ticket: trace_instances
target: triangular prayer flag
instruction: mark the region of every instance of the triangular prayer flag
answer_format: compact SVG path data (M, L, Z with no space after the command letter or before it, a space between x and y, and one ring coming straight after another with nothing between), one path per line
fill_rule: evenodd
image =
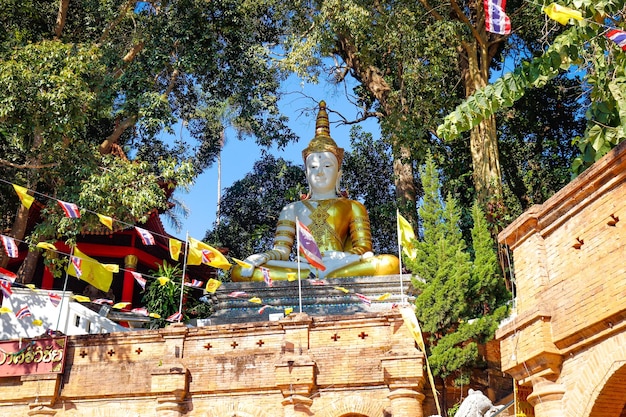
M113 305L113 301L109 299L100 298L92 301L92 303L102 305L106 304L111 305Z
M11 286L11 282L5 281L0 281L0 290L5 298L11 296L12 294Z
M237 298L238 297L247 295L248 294L244 291L234 291L228 294L229 297Z
M82 259L76 256L71 256L71 265L74 269L75 275L79 280L82 275Z
M22 319L25 317L29 317L33 314L30 313L30 310L27 305L24 304L19 310L18 309L16 314L15 312L15 317L19 318L17 319Z
M272 306L269 305L265 305L259 309L258 312L260 314L261 314L268 308Z
M197 260L199 254L200 262L216 268L227 270L232 266L225 256L217 249L205 243L190 237L189 238L189 252L188 263L193 265L196 263L191 263L192 253L193 251L193 257L194 261Z
M615 29L611 29L613 30L609 30L606 34L607 38L608 38L614 42L624 51L626 51L626 31Z
M160 314L151 312L151 313L148 314L148 316L154 318L158 319L161 318Z
M66 217L69 218L80 218L80 212L78 207L76 204L59 200L58 199L58 204L60 205L64 212Z
M391 295L390 293L387 293L383 294L376 299L378 301L383 301L389 298Z
M140 308L135 308L130 311L133 313L138 314L144 316L148 316L149 314L148 310L146 308L142 307Z
M14 273L1 267L0 268L0 280L4 280L13 283L17 277L18 276Z
M46 242L38 242L36 245L36 247L48 250L56 251L57 249L52 243Z
M322 261L322 255L311 233L307 227L298 220L297 221L297 229L299 244L299 250L305 257L312 266L322 271L326 269Z
M567 25L570 19L583 20L582 13L579 11L563 6L561 6L555 3L551 3L551 4L543 8L543 11L552 19L558 22L563 25Z
M363 302L369 305L371 302L370 298L364 295L357 293L354 294Z
M97 213L96 213L101 223L111 230L112 230L113 226L112 228L113 219L109 216L104 215Z
M19 254L18 246L17 245L14 239L14 238L8 236L2 235L0 235L0 239L2 240L5 250L5 251L10 258L17 258Z
M272 285L272 280L270 276L270 271L269 269L264 267L260 267L260 269L262 273L264 278L264 282L265 282L267 286L271 287Z
M54 307L56 307L60 304L61 300L61 296L57 294L53 293L48 293L48 294L50 301Z
M205 290L210 293L215 293L217 289L221 286L222 282L218 280L214 279L210 279L207 283Z
M153 245L155 244L155 240L152 234L147 230L142 228L136 227L135 228L139 235L143 244L147 246L149 245Z
M182 318L182 313L180 312L176 312L167 318L166 320L170 322L177 322L181 320Z
M333 288L343 292L344 293L349 293L349 290L343 287L338 286L334 286Z
M12 184L12 185L16 192L22 204L23 205L28 209L29 209L34 201L34 197L28 194L28 189L25 188L15 184Z
M484 0L483 3L485 15L485 20L486 30L493 33L504 35L511 33L511 25L510 18L506 15L505 10L506 0Z
M34 319L32 322L33 325L37 326L41 326L43 325L43 321L39 319Z
M413 242L416 238L414 231L411 225L407 219L397 212L397 221L398 231L400 243L405 254L409 259L414 260L417 255L417 251L414 246Z
M261 304L262 302L262 300L258 297L255 297L251 298L247 301L254 303Z
M81 295L75 294L74 294L70 297L73 299L78 302L90 302L91 300L89 297Z
M117 264L102 264L102 265L106 270L111 272L114 273L119 273L119 265Z
M202 281L194 279L190 282L185 282L184 284L185 286L197 288L202 287L203 283L203 281Z
M33 284L25 284L25 288L26 287L32 290L33 291L37 291L36 286Z
M72 261L67 269L68 274L77 277L82 280L87 282L99 290L106 292L110 289L113 277L113 273L96 260L83 253L76 246L74 249L74 256L72 256ZM80 260L80 264L77 271L74 260ZM80 275L78 275L79 271L80 269Z
M233 261L238 265L244 268L249 268L253 266L253 265L246 262L238 259L236 258L232 258Z
M169 251L170 255L173 260L178 260L181 250L182 246L182 242L179 240L173 238L169 238Z
M134 278L137 283L145 290L146 280L140 273L134 271L130 271Z
M287 316L293 312L293 308L292 307L288 307L284 309L285 316Z
M0 307L0 314L2 314L11 313L12 311L9 307L3 306L4 307Z
M127 307L127 306L131 304L130 302L118 302L112 306L112 308L117 309L123 309Z

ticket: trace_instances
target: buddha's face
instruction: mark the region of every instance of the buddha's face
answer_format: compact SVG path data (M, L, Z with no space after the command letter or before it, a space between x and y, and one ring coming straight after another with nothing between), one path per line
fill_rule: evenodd
M323 152L313 153L308 156L306 160L306 177L312 193L317 194L329 194L335 192L336 186L340 173L337 159L333 153L327 151Z

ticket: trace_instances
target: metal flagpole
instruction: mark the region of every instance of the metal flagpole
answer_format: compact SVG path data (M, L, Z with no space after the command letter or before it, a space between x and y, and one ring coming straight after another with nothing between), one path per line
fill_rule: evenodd
M400 275L401 302L401 306L405 304L403 289L403 277L402 256L401 241L399 215L399 211L397 208L396 213L397 230L398 248L398 252Z
M68 278L69 274L68 270L72 265L72 259L74 251L74 246L72 246L71 249L68 268L66 271L64 284L61 296L61 301L59 305L59 313L56 326L56 330L59 331L60 322L63 305L64 300L65 298L65 294L67 286ZM66 326L67 328L67 324L66 322ZM78 271L77 274L78 276Z
M187 230L186 234L185 249L184 254L183 269L181 281L181 292L178 312L180 313L180 317L179 317L178 321L179 323L182 319L182 309L184 289L184 285L185 275L187 263L187 257L189 241L189 234Z
M299 303L299 312L302 313L302 306L301 285L301 275L300 252L300 241L299 224L299 220L297 216L296 218L296 227L297 249L297 259L298 281Z

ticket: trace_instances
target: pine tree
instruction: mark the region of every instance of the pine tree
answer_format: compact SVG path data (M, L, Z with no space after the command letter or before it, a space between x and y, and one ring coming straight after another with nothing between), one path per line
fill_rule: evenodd
M423 202L418 212L422 221L422 239L416 244L417 256L414 261L408 261L407 265L415 275L412 283L418 292L415 304L417 318L428 337L427 355L433 373L443 379L444 399L446 386L451 383L469 385L471 371L480 365L478 345L492 338L499 322L507 313L506 292L499 271L493 240L490 235L485 217L477 204L472 209L474 224L472 232L474 258L472 261L460 227L461 211L456 201L449 195L444 202L441 197L438 171L432 156L427 154L426 162L421 172L424 195Z

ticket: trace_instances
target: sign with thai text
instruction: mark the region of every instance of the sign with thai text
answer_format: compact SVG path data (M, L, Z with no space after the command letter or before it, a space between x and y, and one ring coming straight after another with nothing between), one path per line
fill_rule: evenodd
M62 373L65 361L65 353L67 337L55 337L53 338L47 338L17 341L0 341L0 377L31 375L58 373Z

